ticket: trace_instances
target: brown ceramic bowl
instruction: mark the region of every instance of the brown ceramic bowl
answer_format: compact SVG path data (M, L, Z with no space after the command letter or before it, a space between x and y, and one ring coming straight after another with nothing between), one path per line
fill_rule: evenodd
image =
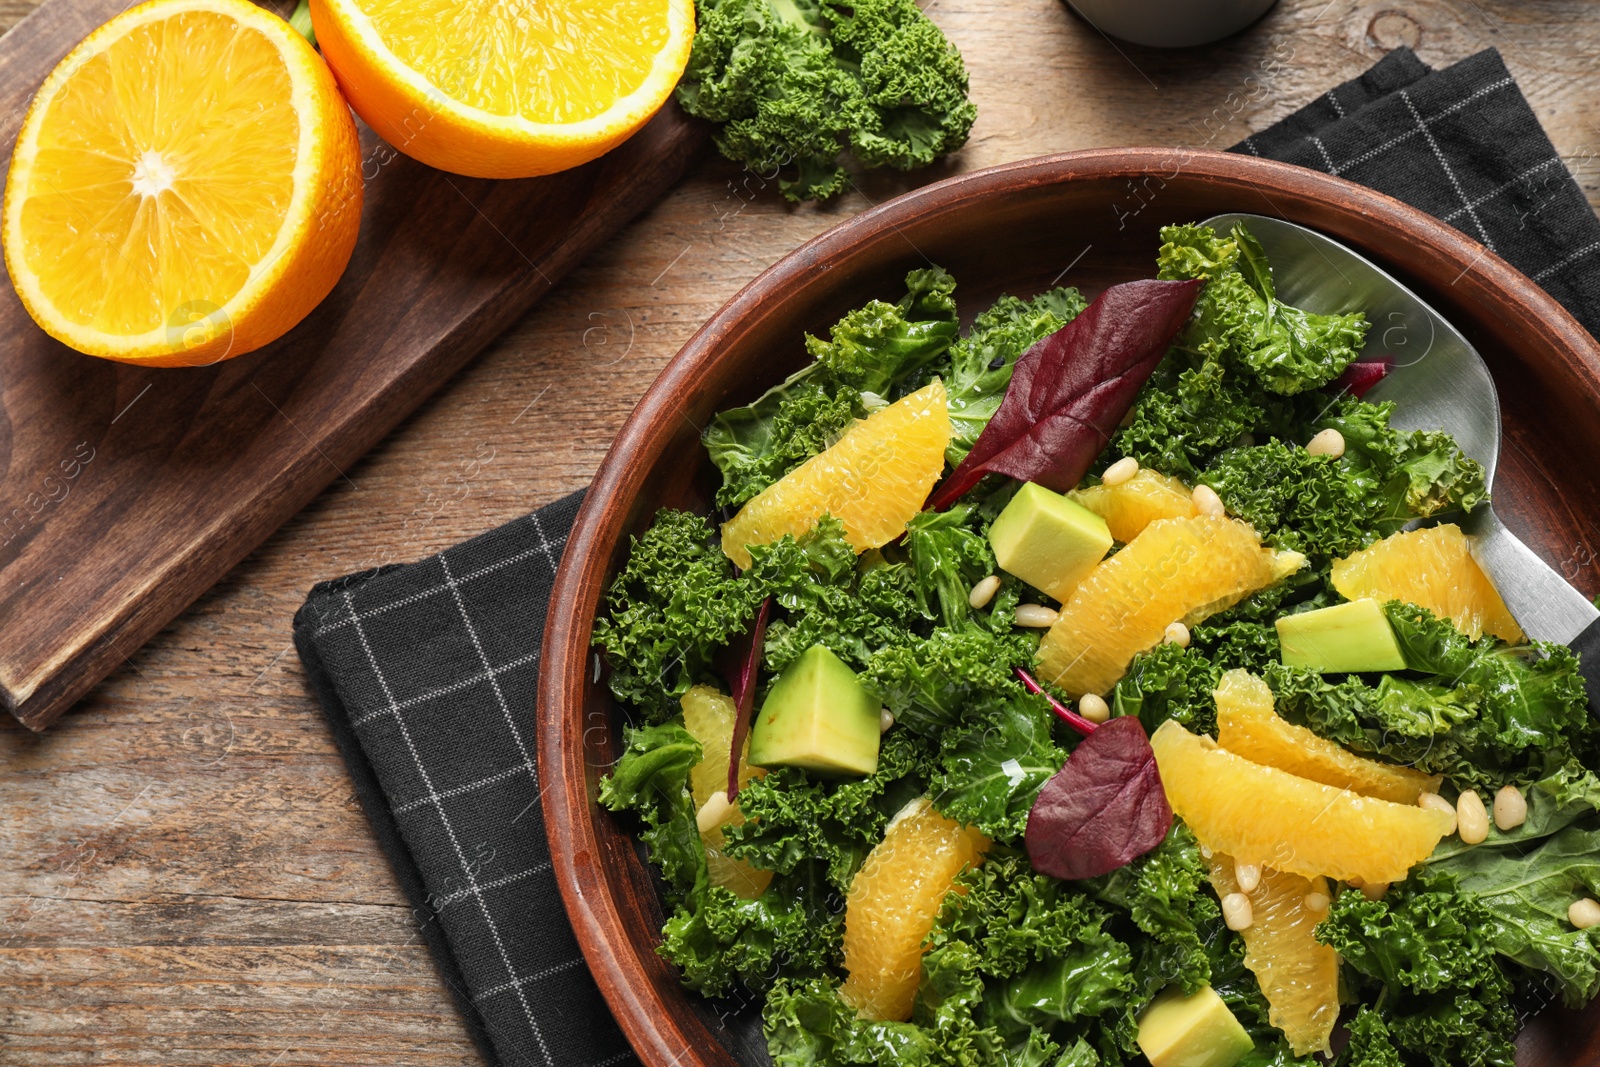
M1600 510L1600 345L1542 290L1476 242L1413 208L1346 181L1284 164L1224 153L1150 148L1078 151L969 173L915 191L841 224L796 250L754 280L696 333L643 398L600 467L564 551L546 631L539 699L539 759L553 862L577 939L619 1023L648 1067L719 1067L766 1062L754 1005L712 1005L682 989L672 967L654 952L664 917L649 873L626 827L594 803L598 780L618 753L617 710L595 674L590 627L606 586L622 562L629 541L663 505L708 511L716 482L697 435L715 411L749 401L804 362L803 333L821 333L845 311L873 297L897 297L905 271L934 262L952 271L968 318L1004 292L1030 294L1056 283L1075 284L1091 295L1109 283L1153 275L1158 226L1237 211L1282 217L1341 239L1399 276L1461 329L1488 361L1500 389L1506 437L1495 487L1497 511L1514 531L1591 595L1598 587L1589 532ZM1600 1010L1578 1015L1549 1011L1523 1033L1521 1063L1600 1064Z

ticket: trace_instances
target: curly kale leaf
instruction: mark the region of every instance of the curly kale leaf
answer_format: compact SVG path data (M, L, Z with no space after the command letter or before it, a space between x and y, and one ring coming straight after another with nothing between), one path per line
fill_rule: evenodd
M1388 513L1379 529L1386 534L1413 517L1428 517L1452 510L1471 511L1488 498L1484 468L1460 451L1453 438L1442 431L1398 431L1389 425L1394 406L1391 402L1373 403L1342 395L1315 419L1311 430L1337 429L1346 442L1346 451L1340 462L1353 480L1378 498L1386 501Z
M1046 700L1019 691L1007 699L991 699L968 708L960 721L940 734L939 768L929 786L933 804L948 817L974 827L995 840L1020 843L1030 810L1039 790L1062 767L1067 755L1052 739L1054 716Z
M598 801L612 811L633 811L645 826L640 836L676 901L684 901L706 884L705 854L695 820L695 811L688 784L690 770L703 757L702 747L684 727L673 722L639 729L629 728L624 731L624 752L611 772L600 784Z
M697 1L698 29L677 96L688 113L722 124L714 138L723 155L748 165L765 179L779 174L780 190L791 200L825 199L842 190L848 179L839 159L848 149L864 166L910 170L927 164L964 144L977 111L967 98L967 75L959 53L911 0L701 0Z
M1177 721L1192 732L1215 734L1217 726L1214 692L1222 673L1219 666L1197 648L1187 649L1173 643L1163 643L1134 657L1127 672L1114 688L1110 702L1115 716L1137 715L1149 733L1154 733L1161 723L1170 719Z
M1600 896L1600 830L1589 820L1563 827L1531 848L1527 834L1503 843L1497 836L1477 848L1453 848L1446 841L1440 855L1427 861L1430 872L1454 879L1463 895L1483 904L1480 934L1495 951L1529 969L1544 972L1555 980L1569 1006L1579 1007L1600 992L1600 935L1596 929L1576 930L1567 919L1567 908L1576 898Z
M743 631L765 594L736 576L729 560L712 542L712 530L705 519L691 513L663 509L645 534L632 539L629 559L608 590L604 612L595 622L594 643L604 648L611 668L609 687L620 701L642 709L652 722L674 714L677 699L709 673L714 655L730 638Z
M1257 384L1230 372L1216 359L1198 359L1177 351L1170 353L1157 368L1136 401L1127 425L1118 432L1107 455L1133 456L1143 465L1192 483L1213 457L1268 421L1268 400Z
M1319 315L1289 306L1277 298L1270 265L1260 244L1243 225L1235 225L1226 239L1204 226L1170 226L1162 229L1163 246L1158 254L1159 276L1164 279L1204 278L1209 281L1197 304L1195 318L1177 343L1205 356L1225 358L1251 373L1265 390L1287 396L1320 387L1338 376L1360 351L1368 325L1362 313Z
M711 459L724 476L716 501L726 506L739 506L808 458L826 449L858 418L896 392L921 381L928 368L943 357L958 334L953 278L939 268L912 270L906 277L907 293L894 305L876 299L850 312L832 328L828 341L808 336L806 344L813 361L749 405L725 410L714 417L702 437Z
M815 973L836 964L842 935L842 909L835 906L834 893L813 863L777 877L760 897L750 901L709 883L705 853L688 784L689 771L702 757L702 747L680 724L668 723L625 732L625 752L600 786L599 801L613 811L633 813L644 826L639 835L666 886L669 915L660 952L681 968L686 985L710 996L725 993L736 979L752 989L765 988L780 966L790 973Z
M916 577L916 592L924 614L930 618L937 617L945 628L958 629L976 614L969 601L970 590L976 582L998 570L988 538L975 527L976 505L967 504L954 507L942 512L927 511L919 513L907 524L906 545Z
M1488 635L1473 643L1446 620L1438 619L1423 608L1392 602L1385 608L1409 668L1433 674L1437 683L1471 689L1481 695L1482 709L1477 720L1476 743L1505 764L1531 753L1549 754L1587 749L1597 730L1588 713L1586 689L1574 654L1565 646L1540 641L1526 646L1510 646Z
M1348 1025L1351 1040L1337 1062L1339 1067L1406 1067L1394 1046L1388 1029L1380 1013L1367 1006L1363 1005Z
M1122 1008L1132 987L1130 949L1105 929L1112 913L1065 883L1033 872L1023 855L1002 852L961 877L968 892L949 894L929 939L924 971L931 974L952 956L982 978L981 1024L996 1027L1014 1041L1023 1039L1031 1026L1044 1028Z
M784 617L769 624L764 645L763 678L769 683L796 658L815 644L823 644L854 669L863 670L881 650L915 644L918 640L913 625L923 619L913 574L906 564L884 564L859 572L855 554L837 520L826 516L797 542L788 536L767 546L751 546L752 564L745 578L784 608Z
M1212 981L1213 942L1219 937L1221 911L1214 896L1208 892L1208 869L1191 832L1180 822L1175 822L1166 840L1155 849L1119 870L1085 883L1088 892L1105 903L1125 911L1136 928L1147 936L1138 940L1139 963L1135 970L1137 991L1128 1004L1131 1017L1167 985L1178 984L1191 993Z
M825 781L795 768L775 768L741 788L737 802L746 822L724 827L725 854L786 876L814 860L825 868L827 880L842 894L871 848L881 840L887 820L906 803L922 794L933 770L931 756L922 740L904 731L892 731L884 736L875 774L862 778Z
M1426 994L1457 988L1468 988L1494 967L1493 948L1483 933L1494 919L1483 900L1471 894L1459 892L1450 883L1431 878L1409 880L1392 888L1384 898L1372 901L1356 891L1340 892L1327 917L1317 928L1318 939L1338 950L1345 961L1364 974L1409 993Z
M1076 288L1065 287L1051 290L1028 301L1005 295L975 319L969 334L955 343L950 350L950 370L944 379L949 393L949 410L953 432L945 457L953 468L963 460L1001 403L1017 359L1036 342L1062 328L1083 310L1087 303Z
M1200 475L1200 480L1214 488L1231 513L1250 522L1272 544L1301 551L1320 564L1358 550L1377 538L1395 532L1411 519L1449 510L1469 510L1486 499L1483 468L1465 456L1445 433L1399 432L1388 425L1392 404L1372 404L1345 396L1329 403L1317 419L1301 431L1308 436L1319 429L1337 428L1346 438L1346 451L1342 457L1314 456L1292 441L1278 440L1224 450Z
M1450 875L1435 871L1393 887L1382 900L1372 901L1348 889L1337 897L1328 917L1317 928L1318 938L1338 949L1353 970L1384 989L1379 1001L1388 1047L1440 1067L1468 1064L1512 1067L1517 1018L1508 1001L1514 985L1497 958L1490 932L1494 929L1496 907L1488 898L1458 886ZM1375 1025L1364 1040L1383 1055Z
M928 638L885 648L873 657L860 679L890 709L898 724L918 733L932 735L958 722L969 706L981 704L1001 695L1022 695L1024 691L1012 673L1013 668L1031 663L1038 637L1012 632L999 633L968 627L958 630L936 628Z
M1395 602L1385 608L1410 671L1424 676L1384 675L1374 687L1355 674L1335 681L1312 672L1269 663L1262 668L1281 715L1355 751L1444 776L1458 788L1493 789L1508 783L1527 785L1547 777L1566 764L1594 762L1597 730L1588 713L1585 690L1574 655L1563 646L1540 644L1511 647L1488 635L1476 642L1422 608Z

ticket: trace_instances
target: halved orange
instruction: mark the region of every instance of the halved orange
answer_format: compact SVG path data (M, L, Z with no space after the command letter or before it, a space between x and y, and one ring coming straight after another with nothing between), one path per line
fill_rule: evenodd
M808 460L747 502L721 529L723 551L742 568L751 564L748 546L769 544L787 534L799 538L827 514L841 521L846 537L858 552L885 545L903 533L908 522L917 515L944 466L944 453L952 433L945 387L938 379L854 424L837 443Z
M667 100L686 66L694 33L693 0L608 0L526 4L462 3L457 0L313 0L310 9L316 39L356 112L394 148L432 166L459 174L496 178L530 177L575 167L611 149L642 127Z
M362 204L359 146L353 121L325 63L285 21L245 0L153 0L114 17L79 44L47 77L24 120L10 166L3 208L3 246L8 271L27 310L45 331L79 351L106 358L153 365L200 365L249 352L287 332L326 296L346 266L355 242Z

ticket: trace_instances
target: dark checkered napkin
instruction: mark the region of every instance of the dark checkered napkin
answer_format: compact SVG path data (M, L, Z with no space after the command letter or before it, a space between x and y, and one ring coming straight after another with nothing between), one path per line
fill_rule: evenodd
M362 804L393 864L443 976L487 1059L509 1067L597 1067L635 1061L584 965L555 885L543 827L535 752L534 715L538 660L549 590L582 494L577 494L419 563L365 572L316 586L295 619L295 641L348 765Z
M296 642L372 825L419 917L421 931L488 1062L502 1066L592 1067L634 1061L582 962L555 886L542 824L533 732L536 681L547 596L580 496L574 496L419 563L358 574L317 586L295 619ZM1346 176L1420 207L1477 238L1544 285L1593 331L1600 322L1600 226L1495 53L1484 53L1434 73L1403 49L1237 148Z
M1439 71L1432 71L1405 48L1391 53L1363 76L1337 87L1297 112L1234 148L1344 177L1396 197L1462 230L1529 276L1567 308L1592 333L1600 335L1600 221L1555 150L1496 50L1486 50Z

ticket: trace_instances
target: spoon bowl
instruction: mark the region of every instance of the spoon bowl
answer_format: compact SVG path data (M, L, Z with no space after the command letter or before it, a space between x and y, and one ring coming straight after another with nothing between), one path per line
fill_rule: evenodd
M1343 244L1303 226L1267 216L1231 212L1209 218L1203 224L1222 231L1242 223L1261 243L1271 263L1279 297L1288 303L1321 314L1362 310L1371 324L1365 354L1381 356L1390 364L1389 373L1366 394L1371 401L1390 401L1396 406L1390 423L1399 429L1445 430L1467 455L1482 464L1491 489L1500 452L1501 428L1499 395L1486 363L1458 329L1397 279ZM1570 644L1580 652L1593 648L1585 674L1592 704L1600 706L1600 610L1502 524L1486 502L1467 515L1454 517L1467 534L1473 555L1486 572L1523 630L1532 638Z

